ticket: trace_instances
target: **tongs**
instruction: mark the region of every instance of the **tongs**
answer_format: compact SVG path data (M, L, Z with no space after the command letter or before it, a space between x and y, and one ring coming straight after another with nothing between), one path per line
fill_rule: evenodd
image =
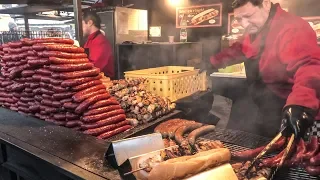
M283 135L284 131L286 130L287 126L285 126L267 146L255 157L248 168L245 172L245 176L247 177L249 173L256 163L260 161L260 160L270 149ZM276 171L282 166L288 155L294 141L295 137L295 135L293 134L291 134L289 141L285 149L284 153L281 158L281 160L276 166Z

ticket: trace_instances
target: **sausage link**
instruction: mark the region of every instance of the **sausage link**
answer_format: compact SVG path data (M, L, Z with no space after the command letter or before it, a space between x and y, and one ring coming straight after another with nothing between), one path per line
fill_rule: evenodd
M9 42L8 45L10 48L18 48L22 47L23 43L22 45L22 42L18 41L16 42Z
M102 84L102 81L100 80L92 80L94 81L90 81L86 83L73 87L72 86L72 90L77 91L81 91L85 89L92 88L90 87L96 86Z
M33 98L23 97L21 97L20 100L21 101L25 103L32 102L33 100Z
M28 51L27 52L27 56L37 56L37 53L35 51L31 50L30 50Z
M38 43L57 43L66 44L73 45L74 43L75 42L71 39L61 38L38 38L40 39L36 39L28 41L29 43L33 43L31 45Z
M31 70L24 70L21 72L21 76L24 77L33 77L31 76L35 74L35 71Z
M49 64L49 60L45 58L40 58L42 59L28 60L28 64L33 67L43 66L44 65L48 65Z
M123 126L114 130L110 131L109 131L98 136L97 138L102 139L106 139L118 134L128 130L132 128L132 126L130 125L127 125Z
M48 84L44 82L40 82L39 85L40 83L40 87L45 88L49 88L49 84Z
M53 117L55 120L60 121L65 121L66 119L66 114L64 113L57 113L59 114L54 114Z
M24 90L25 86L24 82L23 84L21 83L15 83L17 84L13 84L11 87L11 91L18 92L20 92Z
M33 92L32 94L32 90L31 93L23 92L21 94L22 98L23 97L33 98L35 94Z
M54 86L58 86L61 85L62 81L63 80L57 79L51 79L51 84L56 85Z
M63 106L65 109L74 110L80 105L78 103L66 102L68 103L64 103Z
M130 122L126 120L124 120L120 122L115 124L112 124L98 128L90 129L83 131L84 134L93 135L91 136L96 136L107 132L115 129L126 125L130 125Z
M46 83L50 83L52 78L51 78L47 76L41 76L41 80L39 81Z
M52 101L52 107L59 108L62 106L62 105L63 104L58 101Z
M56 95L53 91L43 88L40 88L40 91L44 94L52 96L53 94L53 96Z
M59 86L55 86L50 84L49 86L51 90L52 89L54 92L58 93L62 93L67 91L66 88L63 88Z
M34 81L41 81L41 79L42 75L34 74L32 77Z
M35 60L40 58L37 56L28 56L27 55L26 60Z
M21 101L18 101L17 103L18 107L29 107L28 104Z
M72 87L80 85L91 81L98 80L102 77L101 76L100 74L94 77L88 77L73 79L64 80L61 84L62 87Z
M53 98L56 100L60 100L70 98L74 95L74 92L62 92L64 93L59 93L53 94Z
M23 65L17 67L9 73L9 78L12 79L16 78L19 74L20 75L21 72L26 69L27 69L31 67L27 64Z
M111 106L100 107L102 108L93 109L88 111L83 114L85 116L95 115L100 114L106 112L112 111L114 110L121 109L121 106L119 105L109 105Z
M52 71L49 70L44 68L40 68L34 71L37 72L35 73L45 76L51 76L52 72Z
M79 47L67 45L68 46L64 45L52 45L48 44L50 45L46 45L46 49L50 51L58 51L70 53L84 53L84 49Z
M89 106L99 101L100 100L104 100L109 98L111 96L107 93L103 94L101 94L93 96L85 100L81 103L80 104L75 110L76 113L79 114L83 113Z
M32 93L33 89L31 88L26 88L23 90L27 93Z
M29 111L32 112L38 112L40 110L40 106L38 105L31 105L33 106L29 106Z
M180 144L185 140L183 137L183 136L186 132L195 130L196 129L201 127L203 125L200 123L193 123L195 124L191 124L180 126L176 131L174 137L177 143Z
M99 75L100 71L98 68L93 68L89 70L76 71L72 72L65 72L60 74L60 78L64 80L69 79L79 78L84 77L88 77L95 76Z
M39 95L35 95L34 98L36 101L41 102L43 100L42 96Z
M53 57L49 57L49 59L50 63L55 64L72 64L85 63L89 62L89 59L87 58L83 58L71 59L61 58Z
M15 82L9 81L4 81L2 82L1 83L1 87L5 87L13 84Z
M80 126L84 123L79 120L73 120L71 121L67 121L66 123L66 127L70 128L77 127L82 127Z
M197 138L202 135L206 134L212 131L214 131L215 127L216 126L211 125L207 125L205 126L204 126L193 131L188 135L188 138L189 144L194 145Z
M43 99L41 102L41 104L47 106L51 107L52 105L52 101L51 101L47 99Z
M80 64L76 64L60 65L50 65L49 68L51 71L60 72L69 72L76 71L87 70L93 68L93 64L91 63L82 63Z
M99 84L101 85L94 86L87 89L81 91L77 93L72 97L75 102L81 102L85 99L93 95L91 95L91 94L100 90L104 90L104 92L106 92L106 88L103 84Z
M106 100L103 100L99 101L92 105L88 108L90 110L100 108L105 106L114 105L119 105L119 102L114 98L112 97Z
M42 56L45 57L52 57L65 58L72 59L83 58L87 58L87 54L83 53L70 53L55 51L43 51Z
M119 115L118 115L104 119L105 120L101 120L91 124L84 124L80 127L84 130L93 129L108 125L112 124L116 124L117 123L125 120L126 118L125 114L121 114Z
M65 99L59 101L63 104L67 102L72 102L73 101L72 98L69 98Z
M30 113L29 109L28 108L28 107L19 106L18 109L18 111L21 111L25 113Z
M66 115L67 120L71 120L80 119L79 115L69 112L67 112Z
M125 111L122 109L119 109L115 110L99 114L88 116L84 116L80 119L83 121L87 123L91 123L110 117L121 114L125 114Z

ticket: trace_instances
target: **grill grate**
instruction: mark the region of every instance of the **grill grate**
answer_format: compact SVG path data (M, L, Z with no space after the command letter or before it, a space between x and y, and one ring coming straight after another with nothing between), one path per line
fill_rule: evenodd
M228 130L220 129L216 128L215 132L213 132L204 136L203 138L208 139L215 140L219 140L223 142L225 146L233 152L241 151L246 150L250 148L255 148L266 144L271 141L270 140L270 139L259 136L244 132L240 131L232 130ZM272 179L273 180L320 180L320 177L311 176L306 173L304 169L298 168L280 168L275 174Z

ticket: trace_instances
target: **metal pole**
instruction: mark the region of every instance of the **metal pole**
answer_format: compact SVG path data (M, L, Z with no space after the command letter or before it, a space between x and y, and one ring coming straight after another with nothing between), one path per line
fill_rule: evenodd
M81 0L73 0L74 14L75 26L76 40L78 40L81 47L82 45L83 47L84 42L83 44L83 39L82 22L82 13Z
M26 35L29 39L30 37L30 30L29 26L28 17L26 14L24 17L25 29Z

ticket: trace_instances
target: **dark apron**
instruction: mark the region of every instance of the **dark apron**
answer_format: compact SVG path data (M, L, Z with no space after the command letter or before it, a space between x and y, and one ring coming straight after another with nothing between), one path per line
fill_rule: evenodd
M286 99L282 99L272 92L263 81L260 73L259 66L260 59L265 47L266 39L268 32L265 33L261 40L261 45L259 55L252 59L247 59L245 62L245 67L248 85L249 89L249 93L251 96L254 102L258 107L258 117L252 122L248 122L248 126L252 126L251 131L255 134L267 137L272 137L276 135L279 130L281 123L281 119L282 109L286 103ZM276 12L276 7L272 4L269 17L265 25L269 24L270 19L272 19Z

